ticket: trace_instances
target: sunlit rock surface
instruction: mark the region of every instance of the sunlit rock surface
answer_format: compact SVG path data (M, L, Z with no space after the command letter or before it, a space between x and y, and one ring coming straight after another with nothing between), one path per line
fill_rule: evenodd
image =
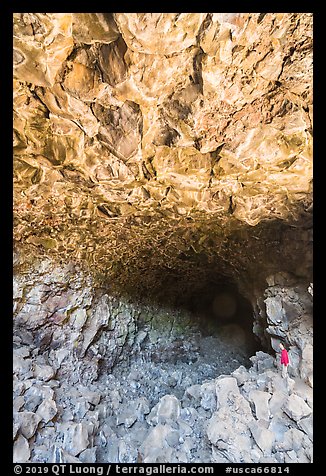
M249 239L252 254L259 236L271 246L270 228L278 250L281 241L277 235L290 224L298 227L309 224L312 198L312 14L306 13L228 14L224 13L142 14L22 14L16 13L14 19L14 235L17 245L29 246L34 255L43 253L82 261L114 278L114 283L137 285L140 269L145 281L154 284L156 271L169 265L179 275L187 273L191 282L193 265L200 253L216 263L227 261L229 272L235 276L232 261L241 269L246 251L229 255L230 241ZM277 251L269 250L263 260L274 260ZM116 271L125 266L124 279Z
M242 462L265 463L312 462L313 412L312 237L312 13L188 13L174 14L144 13L14 13L14 37L14 339L13 369L14 383L13 462L56 463L165 463ZM288 347L290 358L289 379L282 379L278 352L280 340Z

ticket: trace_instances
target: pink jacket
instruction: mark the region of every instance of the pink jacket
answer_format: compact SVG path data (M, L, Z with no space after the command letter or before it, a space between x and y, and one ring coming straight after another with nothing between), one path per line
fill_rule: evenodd
M289 358L288 353L286 349L283 349L281 353L281 364L283 364L287 366L289 363Z

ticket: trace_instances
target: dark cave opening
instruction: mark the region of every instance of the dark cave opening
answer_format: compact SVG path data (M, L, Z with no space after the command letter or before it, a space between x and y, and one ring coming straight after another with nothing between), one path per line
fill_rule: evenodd
M256 351L261 350L263 345L253 331L254 317L254 311L252 305L249 300L240 293L237 285L222 281L221 283L212 282L207 284L204 288L193 293L185 306L199 323L201 331L204 336L213 335L226 335L230 333L237 335L247 351L248 356L252 356Z
M169 374L179 370L187 373L193 384L201 383L207 379L215 378L222 374L230 374L241 365L249 368L252 364L251 358L259 350L267 351L258 336L254 335L254 310L250 301L238 290L242 283L237 283L229 276L213 273L208 269L206 281L200 280L185 292L187 276L179 274L176 278L177 272L167 275L161 274L160 286L155 281L158 299L151 301L148 294L146 301L141 304L142 310L139 315L137 323L137 334L126 347L114 366L113 374L129 374L131 368L147 368L150 374L156 367ZM202 268L197 274L202 277ZM194 273L190 281L194 284Z

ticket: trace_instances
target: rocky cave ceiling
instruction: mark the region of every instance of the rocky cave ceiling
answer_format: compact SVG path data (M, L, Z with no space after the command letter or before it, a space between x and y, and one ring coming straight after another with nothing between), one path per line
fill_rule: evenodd
M285 269L299 275L308 275L311 265L310 243L312 220L312 15L308 13L260 13L102 14L15 13L14 19L14 244L31 260L47 255L54 259L85 264L91 272L122 290L148 290L164 279L166 283L184 283L184 290L220 275L234 279L242 272L242 279L264 272Z

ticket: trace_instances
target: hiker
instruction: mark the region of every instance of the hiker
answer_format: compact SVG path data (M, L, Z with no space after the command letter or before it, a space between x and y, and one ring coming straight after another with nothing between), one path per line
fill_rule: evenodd
M281 350L281 357L280 362L282 366L282 377L285 378L287 377L287 374L289 362L289 356L287 351L282 343L280 341L279 346Z

